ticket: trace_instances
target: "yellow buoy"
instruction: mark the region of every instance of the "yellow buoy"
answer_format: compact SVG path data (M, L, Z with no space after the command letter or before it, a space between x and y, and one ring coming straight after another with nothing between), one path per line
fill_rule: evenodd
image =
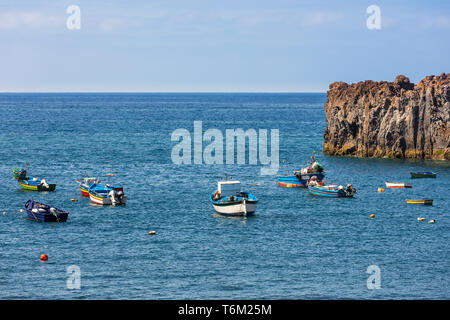
M384 188L378 188L378 192L384 192Z
M418 217L417 220L420 221L425 221L426 219L422 217Z
M372 219L376 216L373 214L371 214L370 217Z
M435 223L435 220L433 219L429 221L427 222L429 223Z
M155 235L156 233L156 231L149 231L148 234L151 235Z

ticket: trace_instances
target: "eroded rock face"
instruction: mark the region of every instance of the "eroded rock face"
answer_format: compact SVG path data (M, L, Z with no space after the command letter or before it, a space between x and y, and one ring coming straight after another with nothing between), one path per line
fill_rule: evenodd
M325 154L364 157L413 158L450 160L450 126L449 122L450 104L450 74L442 74L438 76L428 76L415 85L406 77L402 75L397 76L394 82L384 82L365 81L350 85L343 82L335 82L330 85L325 106L327 125L324 135L324 141L323 150Z

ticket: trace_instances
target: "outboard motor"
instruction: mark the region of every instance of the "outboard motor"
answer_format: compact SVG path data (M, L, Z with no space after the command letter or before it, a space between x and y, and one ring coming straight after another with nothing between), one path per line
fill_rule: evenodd
M356 188L355 190L351 184L347 184L346 188L346 192L348 195L352 195L357 193Z
M119 204L123 204L123 199L124 195L123 191L118 191L117 194L117 196Z
M45 179L44 179L42 180L41 180L40 184L44 186L45 188L49 188L49 184L47 183Z
M117 194L115 190L111 190L108 195L110 197L112 205L116 205L118 201L116 196Z

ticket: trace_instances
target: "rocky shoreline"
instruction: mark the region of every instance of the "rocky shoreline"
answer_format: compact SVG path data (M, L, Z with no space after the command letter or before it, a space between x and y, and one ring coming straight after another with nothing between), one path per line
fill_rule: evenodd
M450 125L449 121L450 107L450 74L443 73L439 76L427 76L416 85L403 75L397 76L394 82L379 81L365 81L352 84L341 82L335 82L330 85L325 106L327 125L324 134L323 152L328 155L383 158L410 158L444 160L450 160Z

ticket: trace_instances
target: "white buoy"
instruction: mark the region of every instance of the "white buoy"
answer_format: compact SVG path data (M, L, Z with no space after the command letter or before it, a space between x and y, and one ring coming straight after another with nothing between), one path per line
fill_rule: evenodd
M420 221L425 221L426 219L422 217L418 217L417 220Z
M429 223L435 223L435 220L433 219L429 221L427 222Z

